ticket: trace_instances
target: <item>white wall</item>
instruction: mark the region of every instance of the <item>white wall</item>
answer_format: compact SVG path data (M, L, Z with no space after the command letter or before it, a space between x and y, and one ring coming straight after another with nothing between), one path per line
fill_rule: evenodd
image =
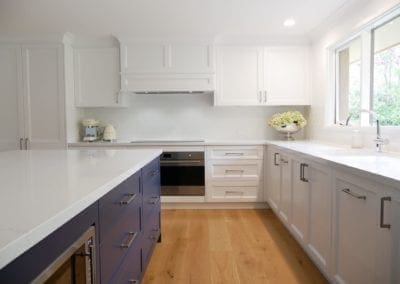
M333 120L332 115L333 111L332 100L332 93L329 89L329 56L328 47L333 45L343 40L368 22L400 3L398 0L374 0L364 1L360 0L353 3L344 10L339 13L316 32L312 41L313 66L312 91L312 102L310 110L310 123L307 134L309 138L337 143L350 145L351 141L351 128L348 127L328 126L333 124ZM387 137L392 141L386 149L396 151L400 151L400 130L394 129L383 128L382 135ZM365 146L374 147L372 140L374 139L375 129L371 127L362 129Z
M168 95L162 94L158 95L148 94L146 95L131 95L131 107L123 109L114 109L88 108L84 110L84 116L98 119L105 123L112 123L116 128L119 140L127 141L138 139L181 138L190 138L194 139L201 138L208 140L239 139L245 140L252 139L270 139L283 137L267 126L268 119L273 113L289 110L298 110L307 115L308 107L214 107L212 95L186 94ZM301 131L296 137L300 138L304 136Z

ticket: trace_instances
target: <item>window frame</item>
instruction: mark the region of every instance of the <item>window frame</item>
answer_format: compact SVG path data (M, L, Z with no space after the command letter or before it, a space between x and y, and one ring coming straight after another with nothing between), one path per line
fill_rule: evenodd
M331 95L329 104L331 113L328 119L334 126L341 125L339 119L339 53L349 47L353 41L360 37L361 41L361 54L360 58L361 62L361 81L360 85L361 105L361 109L373 110L374 80L374 50L375 30L385 25L391 21L400 17L400 5L397 6L381 15L364 25L353 33L348 35L345 39L340 41L328 48L330 55L330 73L330 87L329 87ZM373 120L368 113L361 113L361 127L365 128L372 127ZM388 128L400 128L400 126L382 126Z

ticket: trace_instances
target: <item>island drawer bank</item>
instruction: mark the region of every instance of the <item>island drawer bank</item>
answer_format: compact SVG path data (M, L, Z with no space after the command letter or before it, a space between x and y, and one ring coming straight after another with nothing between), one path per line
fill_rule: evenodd
M86 232L90 227L94 227L94 242L90 244L89 249L81 255L76 253L72 255L73 270L78 270L76 274L79 280L79 268L76 264L82 256L89 265L88 269L83 272L87 280L96 283L139 283L143 275L152 252L157 241L161 239L160 220L160 202L153 203L155 198L160 199L160 179L159 158L156 158L141 169L126 179L109 192L55 231L0 270L0 283L26 283L33 282L40 283L44 279L64 279L62 269L69 260L58 266L52 265L62 258L78 238ZM145 214L143 209L150 206L152 210ZM147 234L151 229L151 237Z

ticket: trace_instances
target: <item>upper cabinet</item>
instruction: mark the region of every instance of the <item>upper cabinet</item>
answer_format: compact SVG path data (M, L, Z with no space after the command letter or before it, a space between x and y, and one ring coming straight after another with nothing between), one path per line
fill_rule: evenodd
M64 45L60 43L41 43L17 42L12 43L0 43L0 50L0 78L0 85L1 97L0 112L3 116L0 140L0 150L22 149L61 148L66 146L65 115L65 96Z
M308 48L306 47L273 47L264 49L263 66L264 77L263 84L264 82L265 102L268 105L305 105L309 104L310 78Z
M217 49L217 91L215 101L215 105L305 105L309 104L309 90L310 88L308 47L301 46L291 47L272 47L232 46L222 46Z
M121 93L120 58L120 48L118 40L111 36L99 38L86 38L74 37L74 41L72 46L73 50L73 73L75 106L80 107L123 107L128 105L127 97Z
M91 48L74 48L74 82L75 104L78 107L113 107L124 106L124 102L121 97L120 91L119 56L119 47L93 47Z
M198 40L194 41L172 41L168 42L159 40L121 40L121 60L122 90L128 92L197 91L214 91L214 58L213 45L211 41Z
M262 49L254 47L222 47L217 49L217 93L215 99L215 103L218 105L257 105L263 103L262 92L263 85L262 60Z

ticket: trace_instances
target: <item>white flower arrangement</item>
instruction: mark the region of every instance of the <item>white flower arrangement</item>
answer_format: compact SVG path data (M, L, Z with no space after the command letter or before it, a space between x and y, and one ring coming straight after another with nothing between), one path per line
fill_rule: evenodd
M298 111L286 111L288 112L278 113L275 114L269 119L268 124L269 126L275 128L280 128L285 127L291 124L294 124L298 126L296 127L302 128L306 126L307 125L307 121L302 114Z

